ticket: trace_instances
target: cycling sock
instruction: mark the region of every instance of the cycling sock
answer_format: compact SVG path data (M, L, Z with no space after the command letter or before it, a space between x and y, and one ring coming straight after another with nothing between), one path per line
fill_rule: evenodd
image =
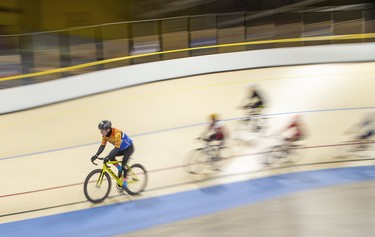
M122 168L120 164L115 164L116 168L120 171L122 170Z

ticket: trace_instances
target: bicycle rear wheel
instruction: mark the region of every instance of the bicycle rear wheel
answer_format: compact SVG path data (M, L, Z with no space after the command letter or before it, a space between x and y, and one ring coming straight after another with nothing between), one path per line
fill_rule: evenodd
M144 191L145 188L148 182L148 174L145 168L140 164L133 164L130 168L127 173L127 187L124 187L125 191L130 195L136 195L143 191Z
M95 169L89 173L84 182L84 193L86 197L90 202L95 203L99 203L101 202L108 197L109 193L111 189L111 180L110 176L106 171L103 175L102 170L103 169Z

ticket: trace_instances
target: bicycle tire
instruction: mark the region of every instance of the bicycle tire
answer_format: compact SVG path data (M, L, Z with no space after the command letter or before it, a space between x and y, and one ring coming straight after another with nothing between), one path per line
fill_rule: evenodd
M133 196L143 192L148 182L148 175L147 171L143 165L139 164L132 164L130 168L127 173L127 186L123 188L128 194Z
M283 145L277 145L273 147L272 147L268 154L266 162L267 164L272 165L279 163L283 159L287 156L287 151Z
M335 157L338 158L353 158L360 157L360 154L363 152L371 150L371 143L364 145L368 148L362 149L361 148L361 144L357 141L347 141L343 144L338 146Z
M206 166L210 163L209 158L203 151L203 148L193 149L189 154L189 158L188 162L187 167L188 172L192 174L198 174L205 170Z
M99 178L100 180L102 173L102 169L95 169L88 174L84 182L84 194L88 201L92 202L93 203L99 203L105 200L108 196L110 192L112 183L110 175L106 172L104 174L103 179L99 187L96 185Z

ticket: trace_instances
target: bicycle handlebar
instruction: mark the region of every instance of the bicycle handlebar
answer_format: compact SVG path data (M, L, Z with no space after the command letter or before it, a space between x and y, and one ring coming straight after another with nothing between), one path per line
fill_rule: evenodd
M99 157L96 159L103 160L105 159L103 157ZM92 162L94 165L98 165L97 162L96 164L94 159Z
M104 157L99 157L95 159L103 160L105 164L106 162ZM99 165L96 163L95 163L95 160L91 162L95 165ZM129 160L133 158L129 157Z
M199 137L195 138L195 140L200 141L209 142L209 139L208 139L204 137Z

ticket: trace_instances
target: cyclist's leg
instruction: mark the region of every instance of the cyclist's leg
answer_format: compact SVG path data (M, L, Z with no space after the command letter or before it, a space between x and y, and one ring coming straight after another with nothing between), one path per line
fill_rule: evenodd
M368 139L372 136L374 132L372 130L368 130L370 131L367 131L357 137L358 140L363 140Z
M258 130L261 128L259 122L260 120L259 115L260 115L263 108L263 105L261 101L258 101L252 105L251 110L249 112L250 120L252 120L255 126L253 129Z
M362 150L366 149L368 145L367 142L372 136L373 136L374 132L373 130L369 130L360 135L356 138L360 144L358 146L358 150Z
M293 136L285 137L284 140L285 150L288 155L291 151L292 146L297 139L297 136L295 135L291 135Z
M124 173L123 172L124 176L122 177L126 177L127 173L126 165L130 157L134 151L134 147L132 143L129 147L124 150L123 151L123 155L122 166Z
M245 120L250 120L253 114L253 105L255 104L251 103L249 103L242 107L243 111L244 109L245 116Z
M263 106L262 102L261 101L257 101L259 102L254 103L252 107L253 113L253 115L259 115L261 110L262 110Z
M219 149L223 146L224 142L224 134L220 132L219 133L215 133L212 140L214 140L220 142L217 147L216 152L214 159L215 160L217 161L218 160L221 158L220 154L220 150L222 149Z
M298 142L302 140L304 137L304 135L300 133L296 133L288 139L287 150L289 151L286 153L291 154L291 153L293 154L297 153L299 148L302 145L298 145Z
M216 140L216 133L214 133L212 134L207 138L203 140L209 143L215 140Z
M119 170L121 170L121 165L119 164L114 164L115 167ZM111 160L109 161L116 161L118 160L114 157L113 157L109 159ZM118 155L119 154L115 155L118 156Z
M224 136L219 139L217 140L220 141L217 152L217 158L220 159L222 158L222 156L221 152L223 147L224 147L225 143L225 138Z

